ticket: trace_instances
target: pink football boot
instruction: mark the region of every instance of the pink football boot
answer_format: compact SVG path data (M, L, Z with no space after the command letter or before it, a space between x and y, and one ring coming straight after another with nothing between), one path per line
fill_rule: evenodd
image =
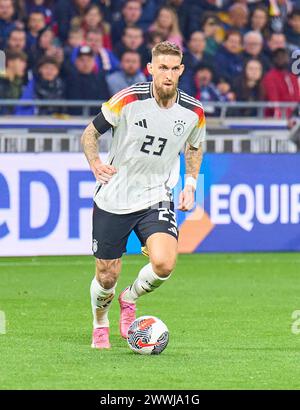
M101 328L95 328L93 331L93 338L91 347L93 348L100 349L107 349L111 348L111 346L109 340L109 328L107 327L103 327Z
M118 299L119 300L120 308L120 319L119 323L120 333L122 337L126 339L128 334L128 330L131 324L136 318L136 304L123 301L122 297L124 294L128 289L127 287L120 295Z

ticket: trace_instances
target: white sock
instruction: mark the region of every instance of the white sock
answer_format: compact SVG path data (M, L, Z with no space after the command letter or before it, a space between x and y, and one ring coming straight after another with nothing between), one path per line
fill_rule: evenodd
M124 295L122 299L127 302L131 303L135 303L138 298L146 293L149 293L153 291L157 288L169 278L171 274L164 278L159 277L153 270L151 263L149 263L141 269L139 273L137 278Z
M115 294L115 289L116 285L110 289L104 289L99 283L95 277L91 283L90 291L91 297L91 301L93 317L93 325L94 329L101 327L109 327L108 313L110 306Z

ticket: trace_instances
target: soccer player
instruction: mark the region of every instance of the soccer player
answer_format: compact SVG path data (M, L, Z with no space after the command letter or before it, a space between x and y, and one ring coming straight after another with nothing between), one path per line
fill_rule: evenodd
M93 228L93 252L96 259L96 273L90 288L93 317L93 326L92 347L100 349L110 348L108 312L115 294L116 285L121 269L121 258L126 249L129 234L134 230L142 244L149 254L150 262L140 270L136 279L132 284L122 291L119 297L120 311L120 332L122 337L126 339L129 326L135 319L136 302L139 297L156 289L169 279L176 263L178 234L171 189L174 184L174 172L178 173L179 152L185 145L185 163L186 167L185 186L180 194L178 209L185 211L189 210L194 206L196 183L202 159L201 143L205 140L205 120L203 108L200 102L177 88L179 79L184 69L181 50L175 44L163 42L156 45L152 51L152 61L148 65L148 69L153 78L152 82L136 84L119 92L102 105L100 112L84 131L82 141L84 152L97 181L94 197ZM98 137L112 127L113 134L112 143L107 164L100 161L98 148Z

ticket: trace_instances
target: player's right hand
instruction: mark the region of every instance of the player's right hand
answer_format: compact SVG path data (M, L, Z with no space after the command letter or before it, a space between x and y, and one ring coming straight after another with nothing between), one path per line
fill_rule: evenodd
M107 184L112 177L117 171L116 168L111 165L104 164L97 160L91 164L91 169L95 176L96 180L103 184Z

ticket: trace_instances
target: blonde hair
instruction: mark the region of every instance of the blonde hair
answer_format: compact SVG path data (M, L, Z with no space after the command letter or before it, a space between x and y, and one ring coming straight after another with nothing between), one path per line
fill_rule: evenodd
M167 6L163 6L159 11L156 19L153 25L157 30L158 31L160 31L160 25L159 23L160 15L162 11L166 11L169 12L172 18L172 23L170 29L169 27L169 31L168 35L178 35L182 37L182 35L179 27L179 23L178 16L175 10L171 7Z
M180 57L181 60L183 56L181 49L175 44L168 41L164 41L155 45L152 50L152 58L161 55L174 55Z

